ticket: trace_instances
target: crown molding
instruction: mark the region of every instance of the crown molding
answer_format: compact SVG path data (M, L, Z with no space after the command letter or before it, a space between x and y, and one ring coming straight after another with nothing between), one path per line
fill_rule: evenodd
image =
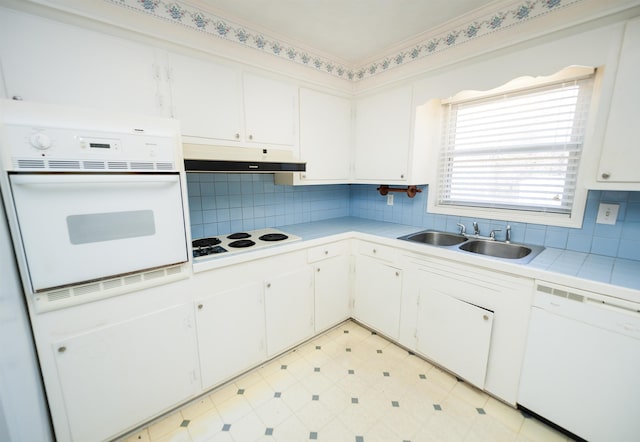
M585 0L523 0L493 5L494 10L487 12L487 8L482 8L467 15L462 19L454 20L437 28L434 33L426 33L374 60L358 66L351 66L341 60L327 56L249 27L238 22L180 0L103 0L133 11L149 15L161 20L234 44L241 45L286 61L310 68L316 71L355 83L401 67L481 38L555 12Z

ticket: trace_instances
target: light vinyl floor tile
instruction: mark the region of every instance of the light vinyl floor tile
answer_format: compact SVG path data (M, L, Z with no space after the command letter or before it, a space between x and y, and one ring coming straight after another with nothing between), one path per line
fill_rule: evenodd
M568 441L567 437L537 420L530 418L448 373L352 321L348 321L197 399L178 410L123 438L127 441L223 442L248 442L259 441L288 442L317 441L340 442L418 442L441 441L489 442L514 441L531 442Z

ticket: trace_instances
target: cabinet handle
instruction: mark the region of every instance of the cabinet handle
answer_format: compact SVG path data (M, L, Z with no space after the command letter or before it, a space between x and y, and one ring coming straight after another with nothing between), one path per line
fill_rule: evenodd
M328 255L328 250L325 250L324 253L326 255Z
M203 309L203 304L198 304L198 309Z
M306 174L301 174L302 179L306 179Z
M235 136L236 139L239 139L240 138L240 134L238 133L236 133Z
M315 271L320 272L320 268L316 268L318 269Z
M266 286L268 288L272 287L271 286L271 283L267 283Z
M404 174L401 174L400 177L402 179L404 179Z
M248 137L249 140L252 140L253 139L253 135L250 134Z
M378 250L374 249L373 248L372 253L376 254L374 253L377 253L377 251Z
M60 353L63 353L67 350L66 346L62 346L60 347L59 347L57 351Z
M610 174L605 172L606 173L602 173L601 176L604 179L609 179L611 175Z
M401 274L397 271L396 270L395 274L398 278L400 275Z
M483 316L483 320L488 321L489 317L488 315L484 314Z
M13 97L12 95L12 100L17 101L23 101L23 100L22 96L18 95L14 95Z

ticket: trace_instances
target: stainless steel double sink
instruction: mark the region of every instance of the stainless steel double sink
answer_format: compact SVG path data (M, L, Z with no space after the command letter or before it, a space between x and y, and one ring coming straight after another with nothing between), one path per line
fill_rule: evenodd
M422 231L399 237L398 239L404 240L427 245L450 249L466 253L481 255L492 258L515 263L524 264L528 263L544 250L543 246L526 245L502 242L488 239L482 239L460 234L431 230Z

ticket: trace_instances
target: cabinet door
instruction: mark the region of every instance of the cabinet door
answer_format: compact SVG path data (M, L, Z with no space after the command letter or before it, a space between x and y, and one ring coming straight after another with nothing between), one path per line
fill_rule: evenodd
M298 106L296 85L245 73L243 77L244 96L245 140L252 143L262 143L286 146L296 145Z
M419 352L480 388L484 388L491 337L493 318L493 312L455 298L432 289L421 289L418 309L417 346Z
M303 181L324 181L333 180L347 182L350 176L351 116L351 101L347 99L322 93L307 89L300 89L300 155L302 160L307 162L306 172L302 174Z
M412 87L401 87L381 94L360 99L357 103L355 129L355 180L403 182L407 180L411 121Z
M133 43L126 40L33 16L5 11L0 16L0 56L8 97L21 96L24 100L58 104L83 106L108 110L162 116L165 112L160 93L160 70L156 62L156 54L153 48Z
M261 283L255 283L209 296L196 301L196 318L202 382L203 388L207 389L258 363L266 358L263 288Z
M314 265L315 317L315 331L318 332L324 330L345 320L350 317L349 294L349 256L339 256L333 258L321 261Z
M72 440L83 441L111 439L116 434L142 422L197 393L200 387L198 377L196 340L192 305L181 305L55 342L52 349L55 353L59 380L64 399Z
M265 300L267 343L267 352L269 357L279 353L287 348L312 336L314 332L313 311L314 307L311 269L306 267L289 273L276 276L265 281Z
M640 20L636 19L628 23L625 31L611 104L597 177L598 182L633 183L640 183L640 171L637 166L640 162L640 151L637 140L637 124L640 117L638 106L640 99L640 85L637 80L640 76Z
M397 340L399 335L400 306L402 281L402 275L400 270L375 259L359 255L357 259L355 271L355 294L354 317L365 324L381 332L391 339Z
M239 142L242 133L241 114L242 97L241 86L241 75L239 70L208 61L176 54L169 54L170 78L172 97L172 116L180 120L182 132L185 136L232 141Z

